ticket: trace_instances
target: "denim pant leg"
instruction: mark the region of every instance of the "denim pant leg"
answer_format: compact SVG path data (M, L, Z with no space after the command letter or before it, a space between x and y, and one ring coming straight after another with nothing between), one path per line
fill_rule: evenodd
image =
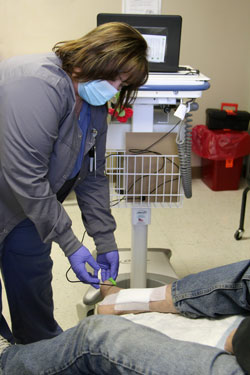
M218 317L224 315L245 314L249 314L250 310L250 260L243 261L219 267L188 276L173 283L172 288L172 295L173 301L177 310L184 315L195 318L204 316L211 317Z
M26 345L16 345L5 350L0 361L4 375L78 375L82 374L111 375L126 375L130 374L137 375L226 375L244 375L234 356L216 348L178 340L174 340L150 328L133 323L122 317L98 315L85 318L77 327L70 329L53 339Z
M2 268L5 286L10 310L12 325L12 331L15 338L16 342L24 344L56 336L62 332L54 318L53 313L53 305L51 281L52 279L52 261L50 257L51 246L42 242L33 223L27 219L14 228L4 241L3 247Z

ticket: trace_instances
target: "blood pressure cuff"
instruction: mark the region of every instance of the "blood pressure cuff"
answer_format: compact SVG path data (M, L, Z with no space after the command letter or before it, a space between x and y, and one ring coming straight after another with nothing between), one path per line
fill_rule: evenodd
M233 350L236 357L237 361L244 371L248 374L250 374L250 317L247 317L242 321L234 335L232 343L233 345Z

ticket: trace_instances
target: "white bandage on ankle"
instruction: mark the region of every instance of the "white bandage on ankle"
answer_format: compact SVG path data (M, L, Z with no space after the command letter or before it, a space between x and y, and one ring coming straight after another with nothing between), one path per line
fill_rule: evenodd
M108 296L104 298L100 305L115 305L114 308L117 311L150 311L149 304L150 302L164 300L166 296L166 284L165 286L154 288L125 289L121 290L117 293Z

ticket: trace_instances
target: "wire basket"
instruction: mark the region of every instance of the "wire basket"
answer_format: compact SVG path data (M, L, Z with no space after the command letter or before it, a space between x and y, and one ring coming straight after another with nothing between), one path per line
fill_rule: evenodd
M141 154L137 155L127 154L125 151L109 150L106 156L106 175L109 177L111 206L128 207L181 207L184 196L182 188L179 166L179 160L178 155L153 155Z

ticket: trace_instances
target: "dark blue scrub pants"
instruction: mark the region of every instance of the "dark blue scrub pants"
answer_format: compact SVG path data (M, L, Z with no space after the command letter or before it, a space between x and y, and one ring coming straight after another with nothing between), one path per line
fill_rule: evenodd
M56 336L62 332L62 330L54 319L53 310L54 306L53 302L51 282L52 280L52 267L53 263L50 256L51 248L51 244L43 244L33 223L28 218L14 228L1 245L2 253L1 268L7 295L11 318L13 335L16 342L25 344ZM0 320L0 334L8 338L11 334L1 313ZM2 304L0 299L0 307L2 312Z

